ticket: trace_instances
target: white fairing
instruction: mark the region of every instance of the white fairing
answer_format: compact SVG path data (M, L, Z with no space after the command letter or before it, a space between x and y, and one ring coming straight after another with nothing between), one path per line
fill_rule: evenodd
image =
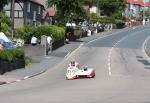
M81 70L79 70L78 75L81 76L90 75L93 71L93 69L87 69L87 71Z

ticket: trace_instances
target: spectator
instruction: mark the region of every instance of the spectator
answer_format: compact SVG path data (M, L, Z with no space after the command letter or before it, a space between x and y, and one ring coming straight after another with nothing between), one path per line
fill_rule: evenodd
M2 43L0 43L0 50L3 50L4 48Z
M36 37L34 35L31 39L31 43L33 46L37 45L37 41L38 41Z
M46 51L46 55L48 55L49 50L51 54L52 50L52 40L51 36L48 36L47 38Z
M66 27L71 27L72 26L70 22L69 21L66 23Z
M87 36L91 36L91 31L92 30L88 29Z

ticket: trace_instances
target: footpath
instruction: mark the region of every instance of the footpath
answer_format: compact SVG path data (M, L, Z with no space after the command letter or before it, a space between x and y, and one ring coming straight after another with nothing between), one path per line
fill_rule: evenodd
M93 36L81 38L74 42L70 42L70 44L66 44L63 46L59 48L54 51L49 55L45 56L36 56L30 57L35 61L37 61L37 63L34 63L29 65L24 68L20 69L5 73L5 74L0 76L0 82L1 86L3 84L7 84L17 82L22 80L26 80L27 79L38 75L45 72L49 69L56 65L60 62L65 58L72 52L80 46L80 44L85 43L87 43L99 38L102 37L113 34L114 33L116 33L121 31L124 29L113 29L115 30L105 32L101 32L97 34L91 35ZM150 45L148 45L149 50L150 52Z

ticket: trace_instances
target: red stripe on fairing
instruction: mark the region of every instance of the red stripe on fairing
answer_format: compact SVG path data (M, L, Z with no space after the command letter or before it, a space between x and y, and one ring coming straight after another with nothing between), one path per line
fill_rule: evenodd
M92 67L92 72L86 77L94 77L95 76L94 69Z

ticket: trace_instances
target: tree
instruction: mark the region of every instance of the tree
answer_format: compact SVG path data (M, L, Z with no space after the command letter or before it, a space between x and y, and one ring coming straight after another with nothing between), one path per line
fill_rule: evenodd
M48 7L53 6L51 5L56 5L57 11L57 16L59 20L64 20L67 19L65 20L72 19L72 17L76 17L77 15L77 18L84 15L85 13L82 7L83 0L47 0L47 3Z
M108 16L111 16L115 13L122 12L122 10L124 10L126 6L126 1L124 0L84 0L84 2L87 2L91 5L95 5L101 10L101 14Z
M5 32L3 33L9 32L10 28L9 29L10 23L9 19L6 15L5 12L1 11L0 14L0 31Z
M100 9L102 14L108 16L112 16L113 14L122 12L125 8L126 6L126 1L124 0L98 0L97 4L98 4L99 9Z
M3 10L4 7L7 3L8 5L9 0L0 0L0 31L1 31L3 27L1 26L3 26L2 23L2 21L4 25L4 22L7 26L7 22L8 23L6 19L8 18L5 18L5 16Z
M8 4L9 0L0 0L0 11L2 11L5 5Z

